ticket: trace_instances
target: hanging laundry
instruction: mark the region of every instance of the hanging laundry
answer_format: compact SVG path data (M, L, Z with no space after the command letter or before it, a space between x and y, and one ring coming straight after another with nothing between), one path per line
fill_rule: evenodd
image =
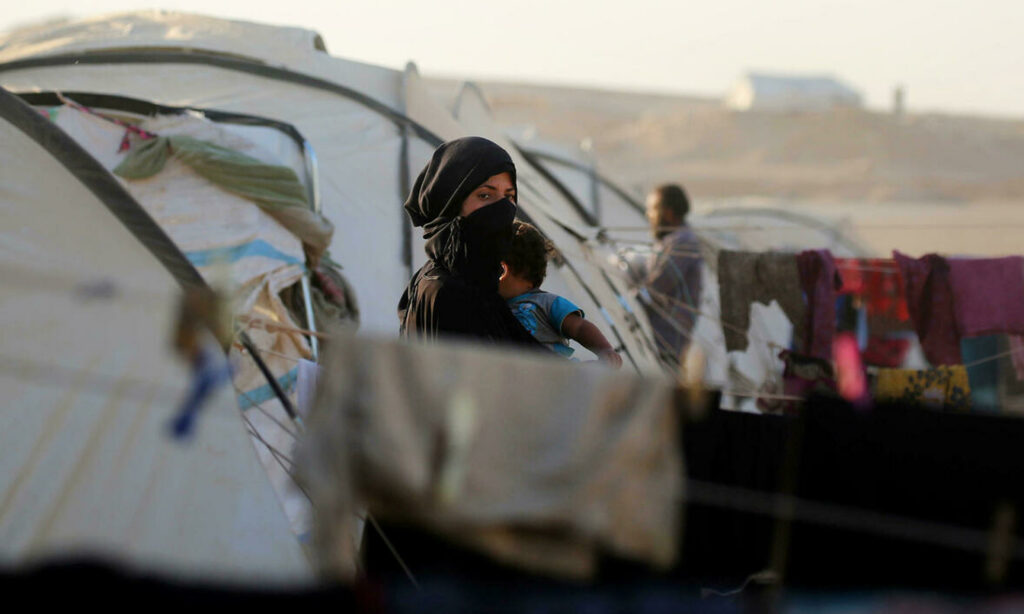
M999 411L1001 394L999 382L1000 378L1000 361L992 358L999 355L1002 335L989 335L976 337L963 338L961 342L961 350L968 376L971 391L972 411Z
M834 345L834 359L836 374L837 388L840 395L858 409L866 409L870 404L870 397L866 376L855 334L847 331L839 333L836 337Z
M954 365L925 370L893 369L880 369L877 376L875 394L877 401L892 401L919 404L936 408L946 407L953 409L967 411L970 406L970 389L967 371L963 365Z
M842 285L839 294L852 294L860 297L867 312L868 328L872 335L879 335L891 332L912 330L906 299L900 284L900 273L896 263L891 259L836 259L835 263L842 277Z
M721 312L726 351L744 351L747 347L751 305L756 302L768 305L775 299L793 324L794 345L798 348L805 347L804 339L806 334L806 310L802 294L799 271L794 254L744 252L721 250L718 256L718 272Z
M878 367L895 368L903 364L911 345L911 340L906 338L896 338L869 336L866 348L862 352L862 358L865 364Z
M317 262L330 243L334 229L332 223L309 207L304 187L293 170L287 166L268 164L245 154L207 141L187 136L173 135L153 138L143 141L129 153L113 171L117 175L130 180L146 179L160 172L172 156L212 183L230 192L251 200L303 242L312 261Z
M797 255L796 260L802 289L807 301L807 313L805 333L806 345L805 353L816 358L829 359L832 355L832 341L836 326L836 292L842 285L842 280L831 254L828 250L808 250Z
M783 395L794 396L805 399L816 394L836 394L837 388L833 367L831 361L784 350L778 355L785 365L783 373ZM800 402L789 400L767 399L758 399L757 407L766 413L777 414L793 414L797 412Z
M1011 354L1011 360L1018 380L1024 380L1024 336L1016 335L1011 335L1008 337Z
M948 365L961 363L960 336L957 329L949 266L945 258L930 253L916 260L894 250L894 257L900 269L909 312L926 357L934 365Z
M1024 257L1013 256L1002 258L968 259L953 258L948 260L950 280L953 293L953 306L959 333L966 337L980 336L999 333L1024 334Z

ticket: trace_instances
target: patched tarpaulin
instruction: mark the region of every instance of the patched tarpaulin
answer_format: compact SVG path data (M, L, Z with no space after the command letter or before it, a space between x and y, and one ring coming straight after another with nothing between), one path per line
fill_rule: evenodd
M332 339L324 364L324 377L299 457L318 520L314 539L322 566L334 571L343 570L350 559L352 511L363 505L383 519L414 523L511 565L567 577L586 578L594 572L599 551L608 551L658 567L667 567L675 556L678 508L683 484L672 382L541 356L463 345L411 345L396 341L365 340L346 335Z

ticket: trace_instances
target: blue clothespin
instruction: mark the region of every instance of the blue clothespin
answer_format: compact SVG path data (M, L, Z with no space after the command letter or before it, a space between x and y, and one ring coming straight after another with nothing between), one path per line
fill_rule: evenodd
M226 382L231 380L232 374L231 364L215 350L208 347L201 350L193 362L191 386L170 424L170 430L173 438L180 440L185 440L192 434L196 420L210 396L214 393Z

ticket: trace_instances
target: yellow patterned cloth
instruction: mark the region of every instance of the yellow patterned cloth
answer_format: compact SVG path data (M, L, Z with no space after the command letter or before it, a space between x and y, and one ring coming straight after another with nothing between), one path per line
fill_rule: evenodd
M966 368L961 365L953 365L924 370L894 369L880 369L876 381L875 396L878 401L890 401L920 404L937 408L948 407L957 410L968 410L970 406L970 388Z

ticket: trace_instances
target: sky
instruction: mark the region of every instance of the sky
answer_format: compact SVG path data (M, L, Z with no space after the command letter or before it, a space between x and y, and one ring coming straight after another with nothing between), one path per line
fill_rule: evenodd
M34 2L9 2L0 16L0 31L54 16L79 17L119 11L158 8L315 29L322 34L332 55L398 68L412 59L425 75L532 82L629 90L721 96L747 71L834 75L864 94L869 107L888 108L894 86L903 84L909 110L1024 117L1024 0L708 0L703 2L642 0L509 0L499 3L480 0L277 0L165 0L157 4L132 0L38 0Z

